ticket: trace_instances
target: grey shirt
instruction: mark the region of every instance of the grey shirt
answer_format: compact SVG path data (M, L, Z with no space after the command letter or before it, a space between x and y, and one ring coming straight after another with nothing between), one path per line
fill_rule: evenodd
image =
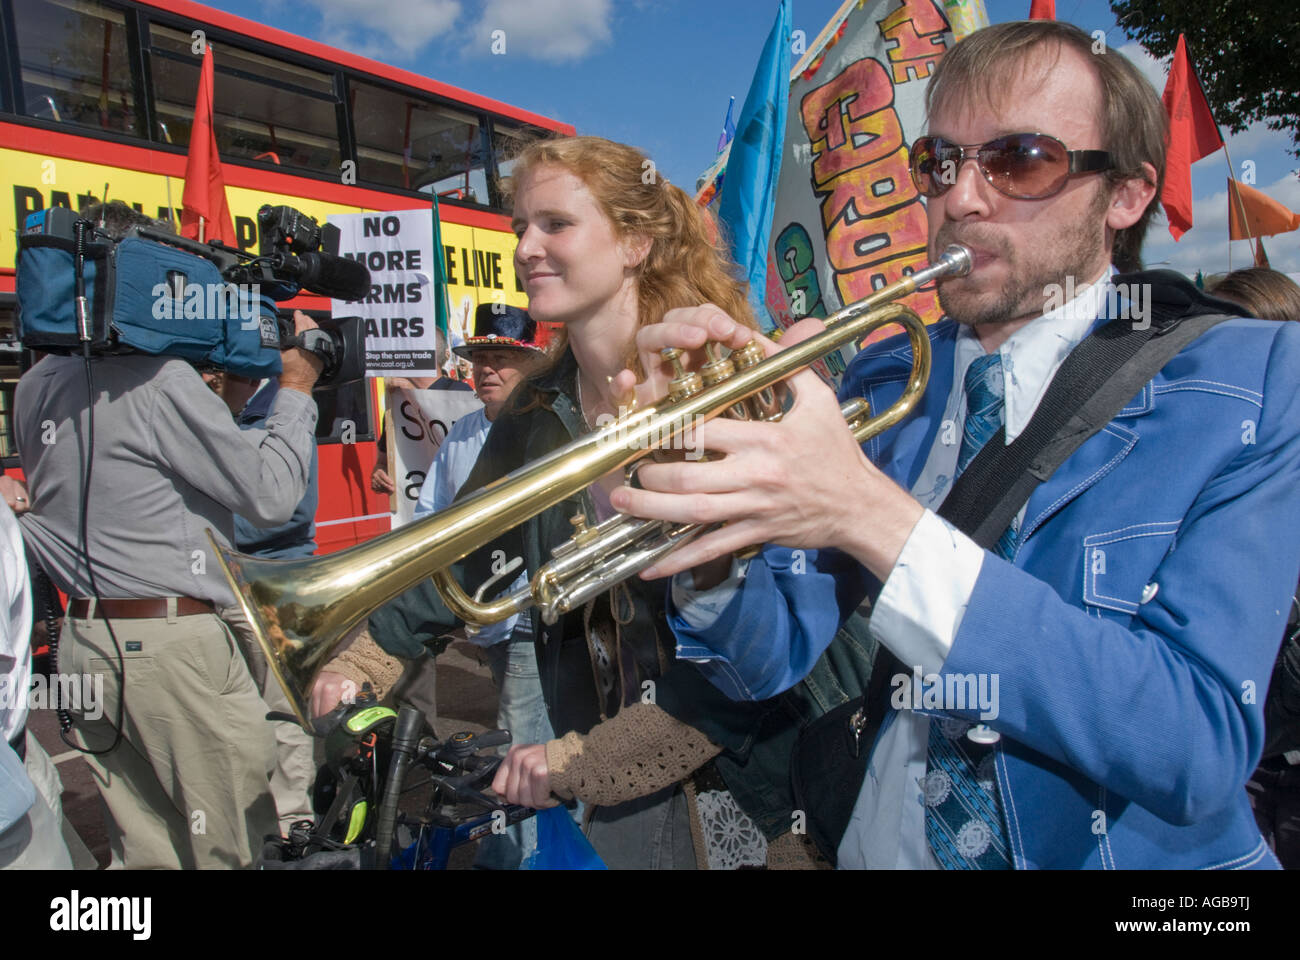
M280 390L264 430L240 431L225 405L186 362L173 358L133 355L94 359L94 454L88 505L88 544L100 597L188 596L211 601L220 609L235 602L205 534L210 527L224 546L232 541L235 512L264 527L285 523L304 494L314 447L315 401L297 390ZM20 378L15 397L16 437L32 503L22 520L25 537L57 586L76 598L92 594L79 546L78 526L89 426L86 379L82 358L47 356Z

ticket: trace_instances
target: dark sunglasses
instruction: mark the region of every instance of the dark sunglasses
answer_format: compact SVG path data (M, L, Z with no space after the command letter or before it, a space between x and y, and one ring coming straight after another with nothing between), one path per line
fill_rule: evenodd
M931 198L941 196L955 183L962 163L969 157L975 160L986 181L1005 196L1016 199L1046 199L1060 192L1072 175L1105 171L1113 167L1110 153L1099 150L1068 150L1061 141L1044 134L1023 133L1003 136L978 145L959 145L940 137L926 136L920 138L911 146L910 167L915 186L922 195Z

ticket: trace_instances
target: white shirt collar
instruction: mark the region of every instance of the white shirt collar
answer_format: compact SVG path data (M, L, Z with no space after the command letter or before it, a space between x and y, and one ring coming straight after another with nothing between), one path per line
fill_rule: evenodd
M1111 271L1078 292L1071 299L1020 328L999 347L1005 390L1004 398L1006 443L1012 442L1029 422L1054 374L1066 357L1084 337L1101 312L1111 288ZM966 367L984 352L972 327L962 326L958 335L956 358L955 385L963 381ZM1074 292L1073 286L1067 286L1062 295Z

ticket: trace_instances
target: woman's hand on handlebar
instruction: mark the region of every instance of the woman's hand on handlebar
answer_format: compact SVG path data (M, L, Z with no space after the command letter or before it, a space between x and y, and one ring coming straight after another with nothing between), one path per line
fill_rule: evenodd
M498 768L492 783L492 790L508 802L537 809L543 809L557 805L558 801L552 797L544 744L514 745Z
M311 694L311 713L313 718L324 716L344 701L351 702L355 700L357 695L356 683L348 677L324 669L315 681Z

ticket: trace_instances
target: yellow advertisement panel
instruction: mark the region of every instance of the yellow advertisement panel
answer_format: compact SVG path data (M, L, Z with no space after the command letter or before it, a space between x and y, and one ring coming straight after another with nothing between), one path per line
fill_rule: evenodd
M29 213L62 204L76 210L101 199L107 186L108 198L125 202L149 216L163 218L173 209L172 219L178 221L185 180L117 167L0 148L0 166L12 188L0 194L0 266L11 268L15 265L16 235ZM257 211L263 204L289 204L322 223L330 213L359 212L364 208L324 202L301 196L292 196L228 186L227 195L240 249L257 250Z
M178 221L184 180L107 165L0 148L0 166L10 189L0 190L0 267L13 269L17 250L16 237L28 214L60 204L76 210L99 200L106 191L110 199L121 200L150 216L164 218L170 208ZM479 302L502 302L526 307L527 299L516 280L513 263L515 237L509 232L446 222L445 216L441 229L453 324L472 322L473 307ZM229 186L227 196L240 248L254 252L258 247L257 210L265 204L292 206L323 224L331 214L367 212L367 208L318 200L304 195L293 195ZM417 199L403 198L412 208L420 205ZM311 181L303 181L304 190L311 190Z

